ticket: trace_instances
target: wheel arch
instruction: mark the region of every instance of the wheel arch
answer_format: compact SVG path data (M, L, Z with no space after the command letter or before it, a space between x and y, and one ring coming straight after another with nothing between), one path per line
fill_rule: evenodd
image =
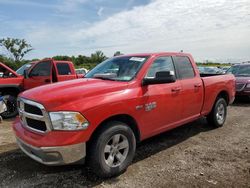
M216 102L218 98L224 98L228 106L230 101L229 100L229 93L225 90L223 90L219 92L214 102L215 105L215 101Z
M137 123L135 119L131 116L127 114L118 114L107 118L100 123L94 131L91 136L88 142L90 142L97 137L104 128L106 128L107 123L113 121L118 121L122 122L126 124L131 128L135 135L136 141L139 142L141 137L139 128Z
M0 96L2 93L2 95L6 94L10 94L11 93L16 95L14 96L19 96L17 95L21 92L21 88L18 86L8 86L6 87L0 87Z

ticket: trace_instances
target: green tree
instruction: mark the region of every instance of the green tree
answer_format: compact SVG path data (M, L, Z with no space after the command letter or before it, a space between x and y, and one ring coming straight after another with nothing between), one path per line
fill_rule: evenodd
M75 60L73 60L75 65L79 66L83 66L81 65L91 63L90 60L90 58L86 56L82 55L77 55L79 56L73 59Z
M90 59L91 63L100 63L105 60L107 59L107 58L102 51L96 51L95 53L91 54L91 55Z
M17 62L21 61L25 55L33 49L31 45L27 43L25 39L8 38L4 39L4 38L0 40L0 46L1 46L6 49L9 53L11 57L12 58Z
M14 59L7 57L6 57L2 55L0 55L0 62L3 63L9 67L14 70L16 70L24 64L30 62L30 60L24 60L16 62L15 63Z
M72 61L72 58L68 56L64 55L60 55L52 57L54 60L58 60L61 61L59 60L64 61Z

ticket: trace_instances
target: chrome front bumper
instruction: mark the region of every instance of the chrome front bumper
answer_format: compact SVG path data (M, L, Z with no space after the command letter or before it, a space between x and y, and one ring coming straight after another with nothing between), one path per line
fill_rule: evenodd
M46 165L50 165L52 166L69 164L79 162L83 162L86 155L86 145L87 144L83 143L72 145L65 146L51 147L35 147L26 143L17 137L17 143L21 150L30 157L36 161Z

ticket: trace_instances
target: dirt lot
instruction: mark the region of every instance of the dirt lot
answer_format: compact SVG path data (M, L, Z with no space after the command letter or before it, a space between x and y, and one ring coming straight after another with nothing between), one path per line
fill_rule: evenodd
M60 167L48 167L35 162L23 154L20 150L16 148L10 127L11 120L0 124L0 187L50 187L60 186L67 187L88 187L92 186L103 187L229 187L250 187L250 103L238 102L229 108L228 118L224 127L217 129L212 129L203 118L199 120L158 136L152 138L143 142L138 146L135 159L133 163L124 174L116 178L106 180L97 178L85 167L76 165Z

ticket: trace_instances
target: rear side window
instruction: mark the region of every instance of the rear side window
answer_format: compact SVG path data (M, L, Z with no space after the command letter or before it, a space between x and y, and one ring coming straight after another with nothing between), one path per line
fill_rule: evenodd
M162 71L169 71L171 75L174 75L175 73L174 64L173 66L172 58L169 56L165 56L167 57L160 57L155 60L152 64L148 71L147 75L145 76L148 78L155 78L156 73Z
M195 75L193 67L188 57L184 56L176 56L178 57L173 57L174 59L175 64L179 74L180 79L182 79L193 78Z
M56 66L57 66L58 74L61 75L68 75L72 74L71 71L69 64L65 63L57 63Z
M30 76L50 76L51 72L51 62L47 61L49 62L41 62L36 65L35 66L30 73Z

